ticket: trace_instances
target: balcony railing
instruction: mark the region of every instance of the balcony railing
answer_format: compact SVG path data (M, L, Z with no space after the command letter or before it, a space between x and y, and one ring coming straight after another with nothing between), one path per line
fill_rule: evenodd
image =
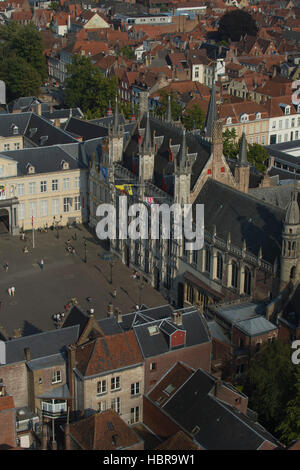
M42 411L44 415L52 416L65 414L67 411L67 402L55 403L42 402Z

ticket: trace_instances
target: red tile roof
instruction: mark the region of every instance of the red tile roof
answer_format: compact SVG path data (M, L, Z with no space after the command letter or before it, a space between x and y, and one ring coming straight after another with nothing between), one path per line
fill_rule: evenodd
M142 441L133 429L129 427L119 415L112 409L110 410L96 414L69 425L69 433L80 445L85 450L109 450L126 449Z
M12 396L2 396L4 397L0 397L0 412L8 409L12 409L15 408L14 399Z
M89 376L102 373L107 372L137 364L142 363L143 359L135 335L133 331L130 331L122 333L98 338L93 341L81 346L77 348L76 353L77 369L85 376Z

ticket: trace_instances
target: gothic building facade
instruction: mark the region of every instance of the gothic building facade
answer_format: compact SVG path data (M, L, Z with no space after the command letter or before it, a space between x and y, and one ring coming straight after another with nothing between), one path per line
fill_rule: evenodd
M250 170L250 165L247 159L247 145L245 133L242 137L239 154L232 170L223 154L222 123L217 116L215 87L213 86L204 129L201 135L186 132L171 120L171 104L169 100L165 121L155 118L147 112L146 95L141 97L143 112L133 124L129 138L124 142L122 125L118 121L118 104L116 100L114 116L107 139L103 146L101 155L95 156L90 165L90 226L95 227L99 219L96 213L98 205L104 202L112 203L119 210L119 197L126 193L128 206L138 202L144 204L149 214L148 226L149 234L151 229L151 204L204 204L204 245L200 250L186 252L184 240L176 240L171 234L170 239L156 239L136 240L119 238L120 228L116 220L116 239L110 241L110 248L126 264L142 274L144 278L168 297L171 302L180 306L187 302L204 308L208 303L243 297L255 300L265 300L274 298L281 288L299 275L299 264L294 261L299 258L298 239L300 235L299 222L296 215L298 203L293 200L287 211L261 201L248 194Z

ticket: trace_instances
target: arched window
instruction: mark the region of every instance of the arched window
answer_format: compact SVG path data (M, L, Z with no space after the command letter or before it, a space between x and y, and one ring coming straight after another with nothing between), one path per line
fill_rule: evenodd
M290 279L295 279L296 269L296 268L294 265L291 269L290 274Z
M251 273L249 268L247 267L245 267L244 278L244 293L248 295L251 295Z
M219 254L218 252L217 257L217 272L216 274L218 279L222 280L223 274L223 258L220 252Z
M232 269L231 276L231 285L233 288L237 288L238 286L238 266L236 262L232 261L231 265Z
M205 271L209 273L210 273L211 269L211 253L209 248L206 248L205 253Z

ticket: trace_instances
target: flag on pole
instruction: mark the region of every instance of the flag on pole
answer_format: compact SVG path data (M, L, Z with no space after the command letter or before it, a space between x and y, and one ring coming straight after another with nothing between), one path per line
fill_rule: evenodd
M152 197L144 197L144 202L148 204L154 204L154 198Z

